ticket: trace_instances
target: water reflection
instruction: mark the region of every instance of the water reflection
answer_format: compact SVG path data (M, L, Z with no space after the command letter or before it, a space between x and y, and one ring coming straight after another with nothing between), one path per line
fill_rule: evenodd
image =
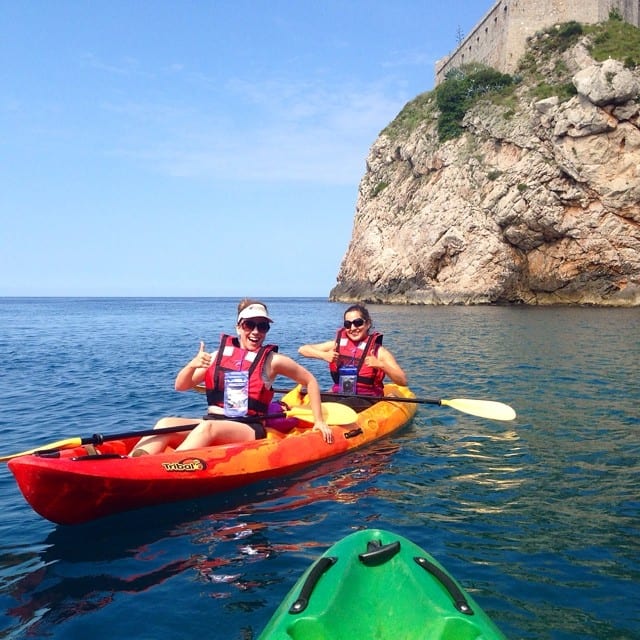
M220 498L211 498L122 514L76 527L56 527L39 548L3 556L2 567L11 578L2 586L8 603L4 614L14 620L9 630L13 635L28 629L30 634L45 635L56 625L97 611L113 603L119 594L139 594L173 580L182 583L205 585L212 599L230 600L236 592L254 592L273 582L271 577L256 578L247 576L248 566L285 554L311 552L321 546L317 541L299 539L286 543L272 543L268 535L273 526L270 515L277 514L278 529L294 530L319 524L323 520L322 504L351 504L375 491L365 485L386 468L399 445L392 442L383 442L351 455L346 464L344 458L327 462L297 477L289 484L266 483L253 489L245 489ZM260 600L240 606L243 611L264 608L264 602Z

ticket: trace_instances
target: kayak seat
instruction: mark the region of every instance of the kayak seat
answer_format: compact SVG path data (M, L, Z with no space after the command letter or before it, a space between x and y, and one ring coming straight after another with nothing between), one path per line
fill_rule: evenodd
M103 443L100 447L100 451L103 455L105 454L109 454L128 455L127 444L122 440L114 440Z
M109 441L97 446L90 443L83 446L77 450L86 452L80 455L74 455L71 459L75 461L107 460L110 459L126 457L126 447L124 441Z
M321 393L321 402L338 402L350 407L357 413L359 413L369 408L381 400L383 398L376 396L371 396L357 395L349 397L349 396L344 397L333 393Z
M116 440L114 441L104 442L97 447L92 443L87 444L82 447L86 453L86 455L96 457L102 455L127 455L127 449L123 440Z

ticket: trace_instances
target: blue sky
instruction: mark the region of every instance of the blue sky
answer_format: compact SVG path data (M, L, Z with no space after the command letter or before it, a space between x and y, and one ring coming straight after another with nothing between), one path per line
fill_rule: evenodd
M434 62L454 50L459 34L467 34L493 4L488 0L416 1L229 0L207 1L70 1L0 0L0 296L68 295L73 296L328 296L350 239L358 189L368 151L378 135L409 100L434 86Z

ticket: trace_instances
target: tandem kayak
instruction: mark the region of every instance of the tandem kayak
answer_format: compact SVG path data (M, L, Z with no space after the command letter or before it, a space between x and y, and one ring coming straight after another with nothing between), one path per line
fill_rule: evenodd
M169 448L162 453L131 458L127 455L139 439L135 437L106 441L102 444L22 455L9 460L8 465L25 499L38 514L55 523L68 525L81 523L124 511L222 493L260 481L276 478L303 470L312 465L340 455L390 434L404 426L415 414L418 405L388 398L380 401L358 414L354 423L344 426L332 426L334 442L327 444L320 433L311 429L309 423L301 422L287 434L267 427L267 438L255 441L213 446L187 451L176 451ZM309 401L297 386L281 399L289 406L295 407ZM415 397L408 388L390 384L385 387L385 395L406 398Z
M363 530L349 535L331 547L307 570L281 603L258 640L373 640L505 640L505 636L473 599L434 558L408 539L383 530Z

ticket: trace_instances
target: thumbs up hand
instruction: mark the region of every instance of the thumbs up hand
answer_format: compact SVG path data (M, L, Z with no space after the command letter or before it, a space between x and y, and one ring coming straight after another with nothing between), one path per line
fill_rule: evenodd
M202 368L208 368L212 361L212 357L210 353L205 350L205 342L201 340L199 349L195 357L191 361L188 366L193 369Z

